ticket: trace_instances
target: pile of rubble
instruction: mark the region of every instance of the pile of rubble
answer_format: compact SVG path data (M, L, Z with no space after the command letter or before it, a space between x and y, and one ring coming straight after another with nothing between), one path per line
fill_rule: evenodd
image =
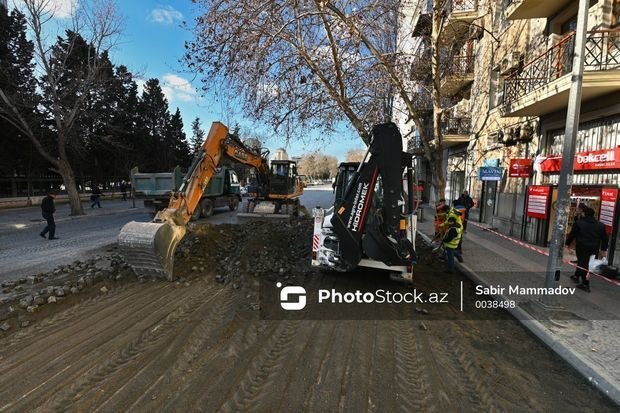
M269 221L255 221L240 225L225 224L221 225L196 225L190 228L190 233L179 246L175 260L175 273L185 277L190 274L213 273L218 282L232 285L234 289L244 286L255 286L259 278L266 277L272 280L282 280L291 284L295 278L312 272L310 265L311 260L312 220L307 218L298 218L289 222Z
M119 253L114 252L108 255L98 255L91 259L84 261L75 261L71 264L61 266L52 271L20 278L13 281L5 281L1 283L3 297L0 301L0 330L7 331L17 323L8 320L18 320L17 324L21 327L29 326L30 321L21 316L25 313L34 313L40 311L43 306L59 302L73 295L79 294L93 286L98 286L101 293L106 293L109 289L104 285L100 286L105 280L114 282L135 279L135 275Z

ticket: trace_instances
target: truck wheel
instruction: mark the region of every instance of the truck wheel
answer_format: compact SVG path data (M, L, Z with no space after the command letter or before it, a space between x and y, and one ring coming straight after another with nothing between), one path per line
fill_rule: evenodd
M239 202L238 198L236 197L234 197L230 199L229 204L229 209L232 211L236 210L238 208Z
M200 204L198 205L197 205L194 212L191 217L190 221L195 221L201 218L202 218L202 208Z
M212 200L207 198L206 198L202 200L200 204L202 212L202 216L205 217L209 217L213 215L214 209L214 205Z

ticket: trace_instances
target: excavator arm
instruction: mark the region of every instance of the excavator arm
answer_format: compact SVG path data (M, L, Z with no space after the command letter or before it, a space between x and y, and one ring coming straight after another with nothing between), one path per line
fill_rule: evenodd
M167 208L159 212L152 221L148 223L131 221L124 226L118 236L118 244L126 259L139 276L171 279L174 261L174 253L178 244L186 233L186 226L201 200L202 196L222 158L226 156L237 162L256 168L259 175L267 179L269 170L266 159L248 149L238 138L230 134L227 127L219 122L214 122L202 147L199 155L195 158L178 191L172 194Z

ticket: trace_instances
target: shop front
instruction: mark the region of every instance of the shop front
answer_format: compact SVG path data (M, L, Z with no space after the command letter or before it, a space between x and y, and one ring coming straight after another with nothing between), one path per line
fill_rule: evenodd
M571 177L572 183L570 208L567 225L567 234L572 228L577 207L581 204L594 209L595 218L604 224L610 238L610 259L620 256L615 250L619 246L616 242L618 227L618 186L620 182L620 117L607 118L581 124L576 142L576 152L574 160L574 172ZM562 162L561 153L564 141L564 130L554 130L548 132L543 156L538 157L534 168L537 174L541 174L542 179L535 181L540 185L529 185L527 193L527 197L524 208L524 226L530 229L528 233L522 232L522 239L545 246L550 242L552 227L555 217L555 203L557 199L557 185Z

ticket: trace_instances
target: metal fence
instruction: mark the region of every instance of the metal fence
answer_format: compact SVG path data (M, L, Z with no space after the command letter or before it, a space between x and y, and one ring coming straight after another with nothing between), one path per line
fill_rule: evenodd
M455 13L476 11L478 8L478 0L450 0L445 2L446 11Z
M507 77L504 84L504 101L507 105L571 72L573 63L575 43L575 33L565 37L557 44L527 64L520 70ZM589 31L585 45L584 66L584 71L600 71L616 69L620 69L620 31L616 30Z
M450 135L469 135L471 132L471 118L465 117L460 117L444 116L442 130L443 134Z

